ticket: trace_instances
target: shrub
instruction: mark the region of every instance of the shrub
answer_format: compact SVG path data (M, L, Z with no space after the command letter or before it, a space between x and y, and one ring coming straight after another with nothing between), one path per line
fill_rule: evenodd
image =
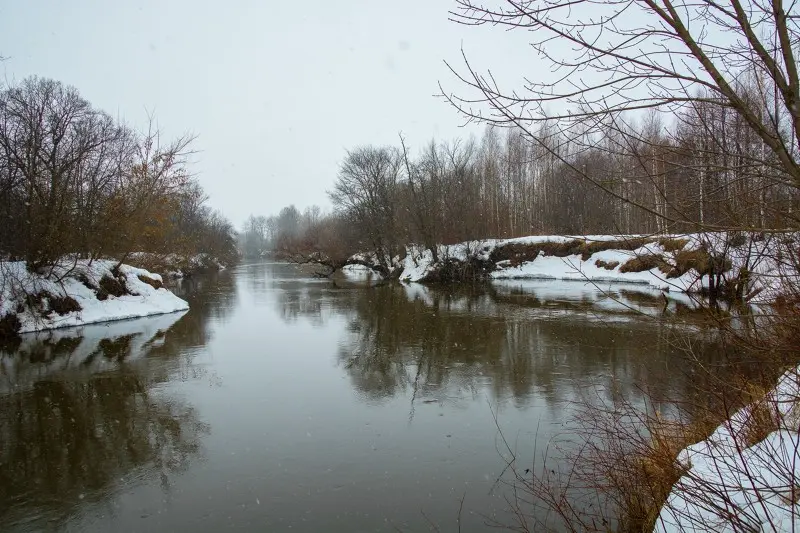
M0 339L7 339L16 337L21 329L21 323L18 317L15 313L8 313L1 318L0 319Z
M119 297L130 293L129 292L124 284L117 280L117 279L107 275L104 275L99 282L100 287L97 293L98 300L105 300L110 295L117 297Z
M48 299L50 311L54 312L60 315L65 315L71 312L77 312L82 309L78 302L73 298L69 296L63 296L59 297L50 295Z

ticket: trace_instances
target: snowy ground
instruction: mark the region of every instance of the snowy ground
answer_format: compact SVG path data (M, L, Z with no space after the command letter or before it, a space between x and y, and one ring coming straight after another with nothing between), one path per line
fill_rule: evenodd
M672 491L661 511L654 531L660 533L714 531L797 531L800 527L800 428L800 367L786 372L775 387L762 401L742 409L715 430L709 438L683 450L677 460L689 469L673 487ZM760 441L754 443L751 436L756 410L770 413L772 430Z
M119 296L108 295L105 299L98 298L101 279L105 277L114 277L111 271L116 262L105 260L96 260L90 264L88 260L80 260L76 263L67 262L53 269L49 276L38 275L28 272L24 262L0 262L0 319L14 313L20 321L20 333L118 320L188 310L188 303L164 288L157 289L139 278L143 278L161 282L161 276L123 264L119 270L121 276L116 280L126 288L127 294ZM81 309L60 314L52 310L51 298L72 297ZM36 303L30 300L31 295L44 295Z

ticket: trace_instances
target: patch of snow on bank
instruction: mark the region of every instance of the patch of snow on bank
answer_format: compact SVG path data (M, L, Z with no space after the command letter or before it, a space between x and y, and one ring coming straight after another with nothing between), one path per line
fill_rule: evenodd
M383 276L379 273L366 266L359 264L348 264L341 268L341 272L348 281L358 282L369 281L379 281L383 279Z
M162 282L160 275L127 265L120 265L119 272L125 279L125 283L130 294L117 297L110 295L104 300L98 300L96 291L78 280L78 276L85 276L93 286L97 287L104 276L114 277L111 272L117 262L106 260L80 260L74 264L70 262L55 268L49 277L28 272L25 262L0 262L0 317L15 312L21 323L21 333L147 316L187 310L189 304L164 288L157 289L139 279L139 276ZM26 295L34 295L43 292L60 297L72 297L82 309L62 315L52 312L46 315L39 314L26 303Z

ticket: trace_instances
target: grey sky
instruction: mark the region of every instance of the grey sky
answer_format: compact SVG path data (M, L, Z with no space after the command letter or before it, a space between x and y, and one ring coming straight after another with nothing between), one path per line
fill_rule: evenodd
M415 148L432 139L469 135L458 126L464 121L446 103L434 97L439 79L455 90L458 86L442 60L459 61L461 42L475 63L496 69L509 68L530 72L531 54L507 33L465 28L448 21L452 0L341 0L200 2L195 0L72 1L4 1L0 9L0 55L10 58L0 66L9 82L34 74L73 84L89 102L135 125L143 125L147 110L154 110L162 130L170 137L188 131L198 135L195 169L212 202L238 226L250 213L269 214L288 204L330 206L324 191L331 186L345 149L367 143L395 143L401 129Z

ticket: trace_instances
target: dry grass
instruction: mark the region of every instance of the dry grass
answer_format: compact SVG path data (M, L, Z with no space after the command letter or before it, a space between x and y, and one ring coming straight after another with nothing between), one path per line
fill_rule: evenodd
M752 346L742 338L719 344L717 349L723 358L710 365L691 351L687 351L688 361L696 361L692 381L696 389L682 402L679 415L662 416L657 408L659 400L646 391L647 405L635 405L626 400L585 399L578 417L578 428L570 433L579 436L581 445L571 451L565 451L567 463L574 465L567 476L554 475L545 468L534 476L517 476L515 488L526 494L528 499L558 516L564 522L564 529L574 531L652 531L677 481L688 472L686 465L677 461L678 454L688 446L708 438L718 426L744 406L749 406L749 415L737 437L737 443L744 450L760 442L779 428L780 419L777 406L768 393L787 364L796 365L798 360L796 328L777 337L773 328L766 344L763 329L756 328L752 331L763 346ZM687 496L700 502L725 501L734 512L725 518L737 523L737 507L719 487L702 485ZM776 465L776 474L791 487L780 494L789 501L800 499L800 483L795 483L793 474ZM587 491L598 495L590 507L574 495L585 495ZM525 532L549 528L548 523L526 524ZM784 349L794 355L788 362L785 358ZM666 513L681 513L681 509L670 509ZM535 522L537 515L530 514L526 517Z
M632 258L624 263L620 268L620 273L641 272L649 271L654 268L659 268L665 275L672 269L661 256L653 254L642 254Z
M704 275L708 273L712 264L712 259L710 255L707 251L700 249L688 251L684 250L678 251L675 255L675 269L670 273L670 277L677 277L693 269L702 275Z
M595 261L595 265L600 268L603 268L607 270L613 270L621 264L617 261L611 261L607 262L599 259Z
M763 441L771 433L779 429L780 416L776 405L772 402L762 400L752 405L749 411L743 437L743 441L746 446L750 447Z
M54 312L60 315L65 315L71 312L77 312L82 309L79 303L74 298L67 296L56 297L51 295L48 299L49 307L50 311Z
M689 240L684 238L662 238L658 240L658 244L662 246L666 251L673 252L681 250L689 243Z
M711 424L691 423L686 425L656 416L647 421L650 443L643 442L641 447L624 456L606 458L606 460L618 461L624 476L615 476L614 487L623 513L620 517L619 531L651 531L654 527L661 508L666 501L675 483L686 471L686 467L677 461L678 454L687 446L700 441L708 436L715 426ZM609 463L608 468L614 469L613 465Z
M163 287L163 283L156 279L145 276L140 274L138 277L139 280L148 285L149 285L155 289L159 289Z

